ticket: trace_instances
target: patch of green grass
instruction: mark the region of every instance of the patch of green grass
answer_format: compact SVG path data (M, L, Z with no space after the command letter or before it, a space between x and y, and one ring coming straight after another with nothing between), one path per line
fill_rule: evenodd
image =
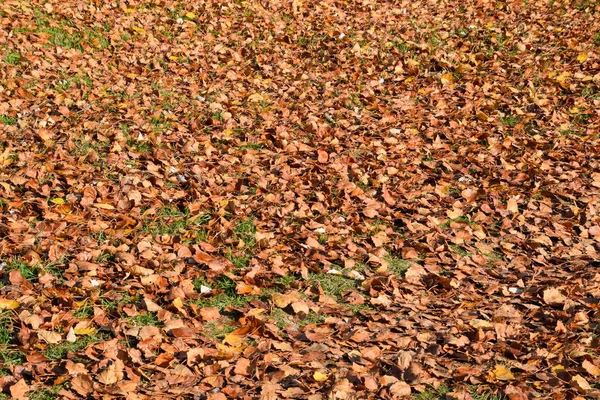
M152 143L151 143L147 141L139 141L133 138L129 138L126 142L126 144L134 149L138 153L151 153L153 149Z
M388 270L398 277L403 278L410 265L410 263L397 257L392 256L388 256L385 260L389 262Z
M209 282L208 282L203 279L195 279L193 283L195 292L196 291L199 292L201 291L201 287L203 286L207 287L212 288Z
M141 313L132 317L131 316L131 321L137 326L159 326L161 323L157 316L155 312L147 312L143 314L141 314Z
M48 389L46 388L32 392L28 393L28 398L31 400L51 400L58 399L59 397L58 393L61 389L62 387L60 386L55 387L57 388Z
M317 325L323 323L325 320L327 316L323 314L310 311L305 317L298 321L298 326L303 327L307 325L313 324Z
M100 255L96 257L95 257L94 261L102 265L104 265L113 261L114 261L114 255L109 253L104 253Z
M21 57L20 53L16 52L12 52L5 55L5 61L7 64L15 66L16 65L20 62L21 58Z
M43 266L43 271L50 274L55 276L57 279L59 283L63 283L65 279L64 280L63 270L59 267L63 264L64 260L62 259L55 262L51 262Z
M578 125L586 125L592 116L593 115L585 113L583 114L577 114L574 118L573 122Z
M290 286L297 278L293 275L288 275L286 276L281 276L277 278L274 279L273 282L278 285L280 285L286 287Z
M61 359L66 357L69 352L74 353L78 352L84 349L89 345L100 342L106 339L103 334L96 334L94 335L81 336L73 343L67 342L63 342L59 344L55 345L49 346L44 353L48 358L53 359Z
M449 387L445 385L441 385L437 390L433 389L429 389L423 392L418 394L410 397L414 400L442 400L446 398L446 394L451 391Z
M204 298L194 301L194 303L203 308L206 307L213 307L218 309L221 311L229 307L236 308L240 308L245 306L256 297L249 296L229 295L225 293L221 293L209 298Z
M207 298L201 298L193 302L200 307L212 307L217 308L221 311L229 307L238 308L244 307L251 301L258 298L258 296L246 296L238 295L236 291L236 282L225 276L221 276L214 285L208 284L199 280L199 284L215 288L221 291L221 292L214 296Z
M249 143L245 143L238 148L241 150L259 150L265 147L264 146L262 143L255 143L247 142Z
M352 279L343 276L339 274L318 273L316 274L312 273L309 277L309 282L315 284L319 284L326 295L336 299L340 299L344 293L349 292L358 288L358 282Z
M40 269L37 265L31 266L16 257L6 261L6 265L3 270L4 273L14 270L19 270L23 278L30 282L33 282L37 280L40 270Z
M232 250L226 254L226 258L229 259L236 269L241 270L247 268L250 264L251 259L253 257L251 253L247 252L235 254Z
M105 141L103 142L97 142L86 140L75 140L75 148L74 153L78 156L84 156L88 154L90 150L94 150L98 155L98 156L102 156L106 151L102 149L108 150L110 143Z
M599 31L597 32L596 32L592 39L594 44L597 46L600 46L600 31Z
M463 216L458 217L453 219L450 219L440 225L440 228L445 229L449 229L452 222L463 223L467 223L470 227L472 223L472 222L468 217L464 216Z
M507 399L503 396L499 394L486 391L480 393L479 394L476 386L469 386L469 391L474 400L503 400Z
M325 234L319 234L318 238L318 242L323 245L327 244L329 239L329 235Z
M185 233L192 234L194 240L192 242L206 241L208 237L208 231L201 227L209 222L212 217L210 212L196 217L190 218L188 208L181 210L174 206L166 206L157 211L156 219L144 225L142 230L153 235L177 235Z
M583 136L583 134L577 130L572 129L568 129L566 130L562 130L559 132L561 136Z
M58 47L62 47L66 49L75 49L81 51L83 51L82 43L83 37L79 32L70 32L60 27L49 27L40 30L42 31L40 32L50 34L49 42L53 45Z
M245 245L249 247L253 247L256 243L255 235L256 231L256 227L255 225L254 218L251 216L239 222L235 225L234 233L236 237L244 241Z
M453 390L446 385L441 385L437 390L432 388L425 391L421 393L411 396L411 400L442 400L446 399L446 395ZM504 396L486 391L479 393L476 386L469 386L468 389L470 394L474 400L503 400L506 398Z
M467 251L465 247L460 245L452 244L449 247L452 253L458 254L459 256L464 257L468 257L472 256L472 252Z
M11 330L12 324L11 319L9 313L3 312L5 313L0 314L0 348L8 346L11 342L13 338L12 329Z
M343 308L353 314L356 314L362 311L370 310L374 310L375 308L369 304L342 304Z
M274 321L276 326L281 330L293 323L293 317L280 308L273 308L273 309L270 314L270 319L271 317Z
M5 366L14 365L22 365L26 360L25 354L18 350L15 350L4 346L0 346L0 358Z
M1 123L5 125L16 125L17 121L18 120L14 117L13 117L6 115L2 114L4 115L0 115L0 123Z
M72 314L75 318L80 319L87 319L91 318L94 314L93 305L91 304L87 301L85 301L82 305L75 310Z
M100 303L103 309L109 312L117 310L118 306L118 302L114 300L104 297L100 299Z
M233 325L228 325L220 323L214 322L208 322L203 324L203 332L206 337L212 340L221 340L228 334L235 330L237 328Z
M502 117L499 119L502 124L507 126L510 127L515 127L519 122L519 117L511 114L507 114L506 116Z

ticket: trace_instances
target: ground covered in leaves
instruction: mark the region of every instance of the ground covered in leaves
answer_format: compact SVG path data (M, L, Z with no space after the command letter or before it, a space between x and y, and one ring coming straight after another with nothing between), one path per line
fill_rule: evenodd
M343 399L470 399L583 398L599 396L600 248L600 4L591 0L439 1L237 1L215 0L82 1L4 0L0 10L0 398L52 398Z

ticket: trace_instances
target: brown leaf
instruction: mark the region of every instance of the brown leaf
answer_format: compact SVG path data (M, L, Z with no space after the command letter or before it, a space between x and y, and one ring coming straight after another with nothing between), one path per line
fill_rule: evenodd
M119 359L106 368L95 377L101 384L108 385L114 384L123 379L124 376L123 371L123 364Z
M588 373L596 378L600 377L600 368L586 359L582 362L582 366Z
M76 376L71 380L71 385L72 389L76 391L80 395L84 397L88 396L93 390L93 383L91 378L86 374L80 374Z
M295 301L300 299L300 297L298 293L290 293L286 294L274 293L271 296L271 297L275 305L280 308L285 308L290 304Z
M11 386L10 385L10 389L11 397L14 399L23 399L30 389L24 379L20 379L18 382Z
M327 163L329 156L327 152L325 150L319 149L318 152L318 162L323 163Z
M204 321L208 322L212 322L218 320L221 316L218 308L210 307L206 307L199 310L200 315Z
M543 293L543 298L545 303L549 305L555 306L564 304L566 300L566 298L561 292L561 291L555 288L549 288L551 289L546 289Z
M411 395L411 388L409 384L405 382L401 381L397 381L389 388L390 392L394 397L395 398L407 397Z
M585 378L584 378L580 375L576 375L571 378L571 382L570 383L572 387L580 393L584 394L592 390L591 386L590 385Z
M248 369L250 365L250 360L247 359L242 357L242 358L238 359L235 366L234 371L236 374L246 376L248 375Z
M494 369L491 373L493 377L494 378L501 381L505 381L514 380L515 378L511 371L504 365L502 364L497 364Z
M47 343L53 344L57 344L61 342L62 341L62 337L59 333L51 331L39 330L37 333L39 337Z

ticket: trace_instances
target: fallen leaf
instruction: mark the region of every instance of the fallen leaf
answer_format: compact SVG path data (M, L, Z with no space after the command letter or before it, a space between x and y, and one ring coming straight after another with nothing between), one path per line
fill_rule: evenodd
M313 375L313 379L317 382L323 382L327 380L328 379L328 375L319 371L315 371Z
M62 340L61 334L57 332L52 331L38 330L37 335L43 340L47 343L53 344L57 344L61 342Z
M20 304L18 301L5 299L0 299L0 310L13 309L19 308Z
M580 375L576 375L571 378L571 382L570 383L572 387L580 393L584 394L592 390L592 388L585 378L584 378Z
M596 378L600 377L600 368L586 359L582 362L582 366L585 370L585 371Z
M10 389L11 397L14 399L23 399L30 389L24 379L20 379L18 382L11 386L10 385Z
M555 288L549 288L551 289L546 289L543 293L543 298L545 303L552 306L565 304L566 298L561 292L561 291Z
M497 364L492 372L493 377L498 380L503 381L505 381L514 380L515 378L511 371L504 365L500 364Z
M71 380L71 385L72 389L76 391L80 395L85 397L89 395L93 390L93 382L88 374L80 374L76 376Z

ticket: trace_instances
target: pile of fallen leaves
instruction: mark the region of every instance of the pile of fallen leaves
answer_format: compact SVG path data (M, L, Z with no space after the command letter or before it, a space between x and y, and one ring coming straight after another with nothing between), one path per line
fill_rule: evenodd
M595 397L600 395L600 273L600 3L591 0L355 1L127 0L123 1L3 0L0 9L0 398L64 398L331 399L404 398L510 399Z

